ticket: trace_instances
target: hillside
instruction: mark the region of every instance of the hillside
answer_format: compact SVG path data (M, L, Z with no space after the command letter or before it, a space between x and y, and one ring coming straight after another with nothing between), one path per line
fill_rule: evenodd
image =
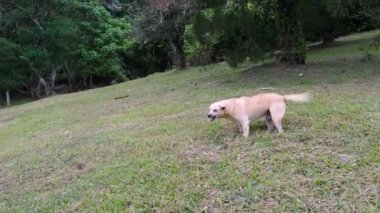
M272 62L256 64L247 63L237 68L231 68L224 63L202 67L190 68L184 71L171 71L108 87L52 97L13 107L0 109L0 209L5 212L96 211L120 211L199 212L203 210L210 212L251 211L309 211L325 212L334 211L353 212L380 211L380 128L380 54L378 50L371 52L374 56L371 60L367 59L365 48L378 31L342 37L329 46L311 48L306 65L295 67L280 66ZM246 140L237 133L237 128L226 120L208 121L206 115L209 104L217 100L240 95L251 95L261 92L262 87L272 87L281 94L311 91L314 97L310 104L288 104L284 124L285 134L277 135L266 131L264 122L258 120L252 124L250 137Z

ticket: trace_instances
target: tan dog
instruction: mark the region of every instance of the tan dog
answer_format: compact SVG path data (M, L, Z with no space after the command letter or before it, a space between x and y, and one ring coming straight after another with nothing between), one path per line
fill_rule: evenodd
M249 133L249 127L250 121L257 119L261 117L265 117L266 123L269 130L273 130L274 126L279 133L283 133L282 121L286 108L286 101L292 101L300 103L308 102L311 100L311 96L307 93L287 95L281 95L274 93L266 93L248 97L233 98L220 101L214 103L210 105L208 116L212 121L218 118L226 118L238 123L240 132L243 132L243 137L248 137Z

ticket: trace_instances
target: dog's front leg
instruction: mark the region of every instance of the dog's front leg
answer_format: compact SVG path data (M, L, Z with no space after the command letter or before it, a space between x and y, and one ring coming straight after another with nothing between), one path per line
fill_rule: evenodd
M249 120L247 119L244 120L239 122L241 127L243 131L243 136L246 138L248 138L249 134Z

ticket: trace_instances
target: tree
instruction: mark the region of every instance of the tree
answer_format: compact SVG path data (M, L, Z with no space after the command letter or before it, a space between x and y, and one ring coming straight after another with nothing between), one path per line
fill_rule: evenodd
M27 76L22 86L35 98L40 98L43 91L47 95L54 94L55 83L57 79L67 80L71 91L76 91L80 85L85 88L87 79L93 76L122 80L124 76L121 55L126 52L133 42L131 35L131 26L127 20L112 17L100 3L96 1L74 0L29 1L16 0L1 2L0 36L21 47L20 58L13 63L26 64Z
M275 50L276 44L277 27L275 20L276 11L274 6L274 2L270 1L257 1L253 0L243 1L216 1L210 0L205 2L204 9L196 14L193 19L192 25L192 29L195 39L202 45L211 45L212 47L221 51L225 59L230 65L235 66L248 58L251 60L258 60L263 59L266 55L271 53Z
M129 51L123 56L125 61L124 68L126 72L127 77L132 80L140 77L144 77L150 74L157 72L162 72L169 67L171 67L171 62L169 52L170 54L171 48L166 43L159 41L155 41L153 40L148 42L144 42L134 43L132 47L131 51Z
M83 83L86 87L87 85L86 79L89 78L91 83L92 76L96 76L104 78L112 78L120 81L124 80L125 76L123 69L122 56L131 48L134 41L131 37L131 26L127 20L123 18L114 18L101 6L96 3L88 3L84 2L79 4L77 9L84 12L85 16L83 18L83 14L79 14L77 18L78 20L82 19L80 27L80 35L78 45L75 51L72 52L72 56L77 62L73 64L68 63L65 67L66 70L77 70L76 74L83 78Z
M24 2L15 0L15 1L3 3L2 19L0 21L1 26L0 35L10 41L21 47L22 51L19 58L14 61L14 65L21 64L26 64L30 65L25 68L28 72L28 76L23 84L33 96L39 93L33 93L37 90L35 89L40 87L42 82L46 82L43 79L43 75L45 70L44 67L47 63L47 54L44 49L39 47L41 41L40 32L44 29L40 22L43 18L33 5L38 3L28 4L22 7L18 6ZM36 61L32 60L36 59Z
M321 41L324 43L332 42L336 37L353 32L358 32L366 30L377 29L380 25L380 2L373 0L364 1L358 0L337 1L335 0L300 0L301 23L305 38L308 41Z
M278 57L279 61L284 63L297 64L304 64L306 59L306 45L305 40L303 34L301 23L301 19L299 5L300 7L300 0L277 0L278 14L277 18L279 30L279 48L281 51Z
M344 1L340 0L338 1L330 0L326 0L327 9L331 16L347 23L349 32L357 31L361 31L373 29L380 27L380 2L376 0L368 0L364 1L360 0L350 0Z
M11 105L10 104L10 93L9 95L10 90L14 89L20 86L26 79L27 75L24 71L27 64L19 63L19 59L22 51L20 46L4 38L0 38L0 93L6 92L6 98L7 106Z
M323 43L328 43L333 41L335 37L341 35L345 28L343 22L336 18L332 17L328 10L327 5L327 0L300 0L300 10L301 22L303 33L305 37L305 40L314 42L322 40Z
M182 69L186 67L186 63L184 51L184 36L185 28L197 7L196 2L191 0L148 0L143 4L141 16L136 23L137 25L137 37L141 37L140 42L159 41L166 43L172 48L172 59L176 68L178 69Z

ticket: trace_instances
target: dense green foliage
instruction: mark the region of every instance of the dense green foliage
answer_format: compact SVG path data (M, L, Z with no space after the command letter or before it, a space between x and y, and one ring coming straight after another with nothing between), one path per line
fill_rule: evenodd
M253 1L246 2L242 1L238 2L233 1L229 1L225 4L217 4L194 15L192 30L196 41L202 46L207 46L222 51L225 58L230 64L235 66L247 57L254 59L261 58L267 53L275 48L276 26L273 10L268 2L256 3Z
M47 95L52 91L56 81L67 82L72 92L82 87L86 87L86 78L98 77L123 80L125 75L123 70L121 56L132 46L131 27L129 22L122 18L112 18L102 5L94 1L65 0L43 1L20 1L8 1L1 4L0 34L1 42L1 55L6 55L9 50L12 54L2 58L1 65L1 73L15 73L11 75L1 75L3 81L10 82L2 85L0 89L8 88L13 89L21 85L36 98L40 97L40 87L44 87Z
M19 63L19 59L21 52L21 47L18 45L4 38L0 38L0 58L2 59L0 65L0 90L3 91L9 89L16 88L21 85L25 80L25 74L24 72L27 68L25 63Z
M202 65L226 60L230 65L235 66L248 59L252 61L261 60L275 55L280 62L294 64L302 64L306 62L308 42L322 41L326 43L341 35L373 29L380 26L380 3L375 0L362 1L358 0L341 1L329 0L244 0L240 1L226 0L179 0L45 0L39 1L14 0L0 2L0 94L6 91L29 94L34 99L57 92L74 91L145 76L155 72L164 71L171 68L183 69L188 65Z
M232 66L247 59L259 60L277 51L277 58L284 63L300 64L305 63L306 57L306 43L318 41L331 42L336 37L350 33L373 29L380 26L380 5L375 1L362 1L356 0L346 1L324 0L271 0L219 1L207 0L205 8L195 15L189 32L187 44L188 56L193 57L205 50L211 55L217 53L221 53Z
M371 0L367 1L351 0L347 1L325 0L302 0L300 3L301 8L302 26L305 33L305 36L308 41L319 41L320 39L324 42L331 42L335 37L352 32L359 32L372 29L379 27L380 19L380 4L376 1Z

